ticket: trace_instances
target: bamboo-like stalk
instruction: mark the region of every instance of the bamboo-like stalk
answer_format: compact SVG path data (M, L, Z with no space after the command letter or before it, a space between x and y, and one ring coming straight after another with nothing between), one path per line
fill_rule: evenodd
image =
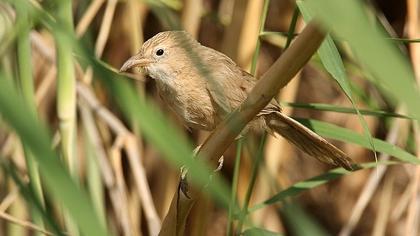
M197 38L199 30L200 23L201 17L203 10L203 1L201 0L185 0L182 15L182 19L181 19L184 29L188 32L195 38Z
M21 30L17 37L17 51L20 85L22 94L26 101L30 106L32 112L36 113L34 90L34 80L32 74L32 69L30 35L31 22L28 16L28 11L19 6L17 9L17 15L21 26ZM44 203L44 199L40 176L37 164L33 157L33 155L29 149L23 144L25 155L26 166L30 180L30 185L36 196L43 205ZM33 220L41 229L44 225L42 217L37 211L32 211ZM36 231L35 235L40 235L42 234Z
M243 28L242 26L244 22L243 21L249 1L250 0L238 0L234 2L234 10L232 15L232 19L229 25L226 29L226 32L224 36L222 48L222 52L223 52L235 61L237 61L238 53L238 49L237 45L241 35Z
M252 69L251 73L255 76L256 66L256 61L259 55L259 52L261 45L259 34L263 31L267 15L268 10L269 0L263 1L250 1L247 7L245 16L243 20L241 34L239 37L237 57L238 65L242 68L248 71Z
M250 181L245 195L241 216L238 222L238 226L236 230L236 234L240 234L246 217L246 213L249 205L256 180L260 166L261 159L263 158L263 149L266 137L265 132L263 137L252 167ZM270 0L265 0L262 8L262 12L258 15L260 15L260 21L258 27L258 32L252 32L252 30L245 30L241 33L245 34L247 32L253 35L257 35L256 39L255 46L251 63L251 74L256 75L257 64L261 46L261 42L259 36L263 32L267 16L268 11L268 7L270 3ZM241 53L239 58L244 59L245 55ZM248 42L248 45L250 45L254 42ZM248 16L251 17L256 17L254 16Z
M420 193L420 166L416 166L414 169L414 178L412 178L412 193L410 202L408 210L408 214L405 227L406 233L408 235L418 235L419 231L420 219L420 203L419 199ZM419 31L420 23L420 16L419 9L420 5L418 1L412 0L407 0L407 31L409 39L415 39L420 37L420 29ZM418 87L420 87L420 45L416 43L410 44L410 55ZM416 153L418 158L420 158L420 128L419 121L414 121L414 134L416 145Z
M61 141L61 149L64 159L67 163L70 173L74 179L78 180L78 160L76 154L76 83L73 60L72 53L72 44L64 32L73 32L72 5L72 1L66 0L61 2L57 10L57 19L63 28L64 30L58 30L54 33L56 44L57 72L57 108ZM65 213L65 219L69 233L76 236L78 235L78 231L77 227L71 219L69 215Z
M203 156L216 166L217 161L219 158L248 122L252 120L254 116L270 102L280 88L284 87L293 77L307 62L316 51L324 39L325 34L319 30L318 24L314 22L310 22L299 36L289 48L273 65L262 77L239 108L233 112L229 117L216 127L199 151L199 156ZM189 188L182 190L178 188L174 195L171 206L168 213L163 222L162 229L159 235L183 235L185 228L186 219L192 206L196 200L197 192Z
M281 180L284 179L285 172L281 170L281 163L287 163L288 159L293 158L293 147L283 137L268 136L264 150L265 154L267 173L264 173L274 178L280 187L285 185ZM276 207L268 207L251 215L252 219L266 219L270 222L260 222L256 221L256 224L264 226L264 228L268 228L275 231L283 231L282 221L277 213ZM283 89L278 96L279 101L294 101L298 90L301 72L299 72L288 85L288 86ZM268 198L271 193L270 183L264 178L259 178L260 181L256 184L255 201L258 202ZM286 43L283 50L284 52L289 47L292 41L296 26L299 14L299 10L296 6L289 25ZM292 108L283 108L282 113L289 116L292 114ZM262 177L263 173L259 175Z

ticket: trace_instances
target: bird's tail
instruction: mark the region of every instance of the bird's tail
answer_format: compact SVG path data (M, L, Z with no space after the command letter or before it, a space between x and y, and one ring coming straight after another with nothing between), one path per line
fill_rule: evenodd
M264 114L265 121L268 126L273 131L279 134L295 145L300 149L306 153L325 163L343 167L348 170L352 170L353 161L342 151L317 134L293 119L277 111Z

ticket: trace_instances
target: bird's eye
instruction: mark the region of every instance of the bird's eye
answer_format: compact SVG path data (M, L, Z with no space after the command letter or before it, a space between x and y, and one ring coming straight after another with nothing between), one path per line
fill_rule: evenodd
M164 54L164 50L163 49L159 49L156 51L156 55L158 56L162 56Z

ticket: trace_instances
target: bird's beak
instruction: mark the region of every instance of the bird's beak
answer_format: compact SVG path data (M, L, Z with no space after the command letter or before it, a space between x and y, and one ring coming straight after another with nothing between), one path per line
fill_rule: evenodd
M120 69L120 72L125 72L131 68L138 67L143 67L153 62L153 60L147 59L142 57L138 55L135 55L127 60Z

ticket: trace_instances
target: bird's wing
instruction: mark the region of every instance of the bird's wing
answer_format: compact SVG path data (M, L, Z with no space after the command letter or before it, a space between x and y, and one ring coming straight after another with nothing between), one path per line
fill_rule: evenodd
M209 69L209 75L206 79L206 87L217 109L224 114L218 114L222 117L236 109L247 97L255 85L257 81L253 76L239 67L227 56L213 49L207 48L208 54L204 57L208 59L206 64ZM267 112L280 111L279 105L273 100L268 106L261 111L262 114L266 112L265 110L268 109Z

